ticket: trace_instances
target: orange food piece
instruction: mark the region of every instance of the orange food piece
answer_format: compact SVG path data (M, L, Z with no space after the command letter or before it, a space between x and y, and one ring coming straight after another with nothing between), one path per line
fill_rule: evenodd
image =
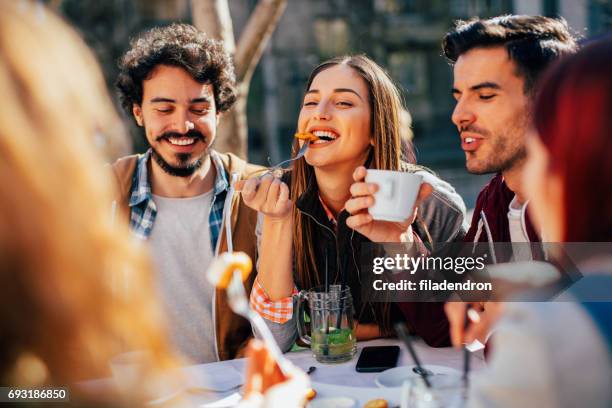
M318 140L318 137L311 133L307 133L295 133L294 137L301 140L308 141L314 141Z
M316 397L317 393L313 388L311 388L307 391L306 396L307 401L311 401L312 400Z
M364 408L387 408L388 406L388 402L384 399L375 399L367 402L364 406Z
M234 271L239 270L241 273L243 281L248 277L252 270L252 260L245 252L234 252L230 253L226 252L214 259L208 271L208 280L218 288L226 288L229 284L234 274Z

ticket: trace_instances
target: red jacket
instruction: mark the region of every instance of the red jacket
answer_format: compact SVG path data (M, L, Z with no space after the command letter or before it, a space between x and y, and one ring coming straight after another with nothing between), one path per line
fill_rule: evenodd
M511 242L510 235L508 216L509 205L515 195L506 185L501 174L497 174L481 191L478 196L470 227L464 239L467 242L474 242L476 237L476 242L487 242L488 238L484 231L477 236L478 230L478 225L481 219L481 212L483 210L491 232L493 242ZM525 219L526 232L531 242L540 242L540 239L533 226L528 214L526 214Z

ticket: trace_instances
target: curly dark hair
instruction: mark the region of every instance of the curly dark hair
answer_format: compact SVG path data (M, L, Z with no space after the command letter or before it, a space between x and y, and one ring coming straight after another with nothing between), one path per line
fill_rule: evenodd
M127 113L131 116L133 105L142 103L143 91L142 83L158 65L168 65L180 67L186 70L195 81L202 83L209 83L213 86L216 108L218 112L224 112L231 108L236 99L235 75L233 64L229 55L225 50L221 42L207 37L205 33L197 30L194 26L186 24L174 24L164 27L153 28L130 42L131 47L121 59L119 63L120 73L116 82L121 104Z
M468 21L457 21L455 29L446 34L443 40L442 46L444 54L451 63L455 63L460 56L473 48L484 47L504 46L510 57L517 65L519 75L524 78L525 86L524 93L532 93L539 76L552 61L565 54L573 54L577 49L577 44L569 29L566 21L562 18L553 18L541 16L511 15L506 15L488 19L475 18Z

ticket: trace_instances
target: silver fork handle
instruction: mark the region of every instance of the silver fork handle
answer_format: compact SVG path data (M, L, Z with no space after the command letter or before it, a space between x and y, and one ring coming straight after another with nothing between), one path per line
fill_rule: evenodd
M296 155L296 158L293 158L285 160L279 163L270 169L271 170L276 170L281 169L284 165L293 161L296 160L297 157Z
M261 316L250 308L242 280L241 271L235 270L227 291L230 305L235 312L241 315L249 320L256 333L260 335L265 344L279 366L284 375L289 375L294 369L293 364L285 358L269 328Z
M266 173L273 173L278 170L282 169L284 165L290 163L299 159L304 156L305 153L309 146L309 142L305 142L302 146L298 152L295 157L285 160L270 168Z
M261 316L256 312L249 308L249 319L256 331L261 337L273 358L275 359L284 375L289 375L293 368L293 364L288 360L284 356L271 332L269 328Z

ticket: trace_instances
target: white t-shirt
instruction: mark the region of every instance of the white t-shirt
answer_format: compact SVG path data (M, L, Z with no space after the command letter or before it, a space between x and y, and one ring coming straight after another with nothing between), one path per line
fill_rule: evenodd
M515 196L510 203L509 206L508 216L511 242L530 242L526 232L523 227L522 217L527 203L521 205Z
M206 272L213 258L209 224L209 218L213 195L213 189L201 195L188 198L168 198L154 195L153 199L157 208L157 213L149 241L155 266L155 285L161 296L168 320L169 335L176 349L185 357L195 363L205 363L217 361L214 329L213 308L214 287L206 280Z

